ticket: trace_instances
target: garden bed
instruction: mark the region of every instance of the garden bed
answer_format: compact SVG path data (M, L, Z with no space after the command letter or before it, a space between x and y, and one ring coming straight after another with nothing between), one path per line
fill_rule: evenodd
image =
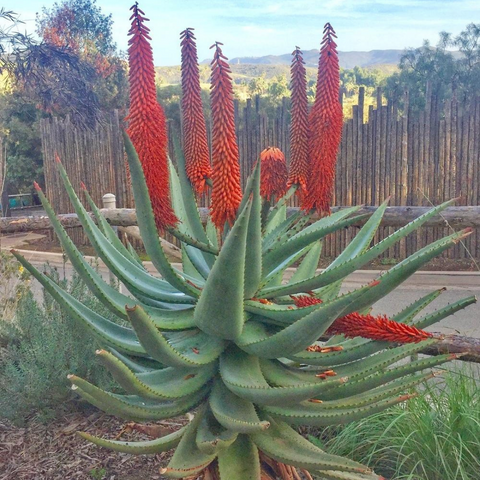
M127 423L97 411L73 413L45 424L33 418L29 419L24 427L17 427L8 422L0 421L0 480L143 480L147 478L153 480L162 480L166 477L159 475L159 468L167 463L168 454L140 456L119 453L97 447L77 436L75 432L79 430L95 435L113 438L121 432ZM150 439L143 434L136 432L125 432L121 437L122 441L131 440L139 441ZM179 427L182 422L182 418L177 422L173 421L159 422L155 424L165 428L166 432Z

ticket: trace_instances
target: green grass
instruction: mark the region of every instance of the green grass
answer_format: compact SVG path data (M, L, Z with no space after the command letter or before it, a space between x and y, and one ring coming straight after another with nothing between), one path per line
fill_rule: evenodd
M480 391L478 387L479 369L477 365L462 365L435 384L425 385L419 392L419 396L403 405L394 407L387 411L348 425L341 429L329 428L317 434L322 445L331 453L348 456L368 465L378 473L392 480L478 480L480 476Z

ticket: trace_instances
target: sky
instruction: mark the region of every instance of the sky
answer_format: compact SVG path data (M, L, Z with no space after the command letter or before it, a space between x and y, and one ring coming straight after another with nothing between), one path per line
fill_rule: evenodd
M297 44L304 50L319 48L324 24L329 21L337 32L339 51L367 51L377 49L401 49L420 46L425 38L433 44L437 43L440 30L458 34L469 22L480 23L480 0L249 0L156 0L139 0L139 6L150 20L155 65L178 65L180 61L179 33L187 27L195 27L200 61L211 57L209 46L216 41L224 43L223 51L229 57L275 55L290 53ZM121 50L127 50L127 33L129 26L129 8L134 0L96 0L104 14L112 14L114 39ZM54 2L50 0L22 0L17 4L9 2L7 9L13 9L25 23L19 29L33 34L35 29L35 14L44 7L51 7Z

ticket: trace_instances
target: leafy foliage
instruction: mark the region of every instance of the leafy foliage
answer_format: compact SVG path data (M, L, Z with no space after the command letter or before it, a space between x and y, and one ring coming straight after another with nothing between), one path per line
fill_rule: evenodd
M388 98L401 100L405 89L410 92L410 104L415 108L419 109L424 108L427 85L428 83L433 94L437 96L440 102L451 96L454 91L458 97L479 95L480 89L480 83L478 79L480 75L480 24L470 23L459 35L455 36L446 32L441 32L439 41L436 46L432 46L427 40L420 48L407 49L401 58L399 65L400 71L392 75L386 82L386 94Z
M17 303L25 294L29 290L28 281L30 276L26 270L10 255L3 251L0 251L0 316L4 322L10 322L14 316ZM0 346L4 341L1 330L0 332Z
M39 132L39 119L41 114L32 102L26 99L21 89L6 91L0 94L0 126L3 139L7 165L6 172L7 181L11 186L8 193L13 194L15 190L20 193L29 192L32 188L33 181L36 180L43 184L43 163L40 137Z
M3 55L0 62L1 71L7 72L17 87L45 112L63 115L70 113L76 113L75 119L82 125L93 126L101 117L101 109L122 108L126 102L126 70L125 63L117 54L111 39L112 22L110 16L103 16L93 0L67 0L61 4L57 4L50 10L45 9L37 18L38 30L42 40L38 41L31 36L18 31L19 18L11 12L4 12L4 17L11 22L10 26L0 31L0 44Z
M67 374L74 370L106 387L113 386L107 374L99 368L94 360L96 344L85 328L75 323L71 317L62 310L49 294L43 291L43 303L39 302L29 289L20 298L16 305L16 312L13 321L0 323L0 335L5 345L0 354L0 415L16 423L23 423L29 415L35 414L45 420L77 406L68 385ZM59 280L59 274L56 269L46 268L47 274L72 295L91 308L108 316L103 306L91 295L83 282L75 275L71 281ZM18 262L9 261L14 264L18 267Z
M110 15L104 15L93 0L66 0L48 9L44 8L37 18L37 31L43 41L38 41L31 36L20 32L21 23L15 13L1 9L0 14L7 22L7 26L0 29L0 52L4 54L0 58L0 71L7 75L9 80L0 97L0 128L5 139L4 144L6 148L8 193L30 191L33 179L42 183L42 156L38 120L43 116L51 114L59 115L74 114L71 118L82 126L93 127L102 117L102 111L117 108L125 108L127 101L127 86L126 65L112 40L112 21Z
M79 57L82 63L91 68L93 75L91 84L100 108L104 109L123 108L127 101L127 87L126 64L118 54L112 38L113 21L111 15L105 15L97 5L95 0L64 0L60 3L55 3L51 9L43 8L41 14L37 14L37 32L47 45L60 47L69 50Z
M18 87L46 112L75 112L87 124L92 125L98 117L98 99L92 92L93 86L94 72L90 65L83 63L76 54L66 47L60 47L37 41L30 36L12 30L3 31L0 40L2 50L5 54L0 59L0 72L8 74L12 84ZM62 88L57 88L60 83Z
M112 30L113 24L112 15L104 15L96 4L95 0L65 0L60 3L55 2L50 9L43 7L41 14L37 13L37 32L48 44L63 45L78 53L97 52L104 56L114 55L117 47L112 38Z

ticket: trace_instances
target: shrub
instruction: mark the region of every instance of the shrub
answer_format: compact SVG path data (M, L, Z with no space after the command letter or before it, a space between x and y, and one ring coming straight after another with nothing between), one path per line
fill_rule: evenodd
M30 274L10 255L0 250L0 317L5 321L10 321L14 315L16 305L20 298L28 291ZM3 343L0 340L0 345Z
M16 304L16 314L11 322L0 324L0 333L6 345L0 355L0 415L16 423L23 423L30 414L35 413L44 421L62 412L77 407L70 389L67 374L73 371L80 371L86 376L105 386L110 386L110 378L104 369L99 369L95 361L94 354L97 344L86 329L77 323L54 302L48 293L43 292L43 302L37 301L29 288ZM83 282L75 274L71 281L59 280L58 272L54 269L47 269L49 276L80 301L99 313L108 316L103 306L91 295Z

